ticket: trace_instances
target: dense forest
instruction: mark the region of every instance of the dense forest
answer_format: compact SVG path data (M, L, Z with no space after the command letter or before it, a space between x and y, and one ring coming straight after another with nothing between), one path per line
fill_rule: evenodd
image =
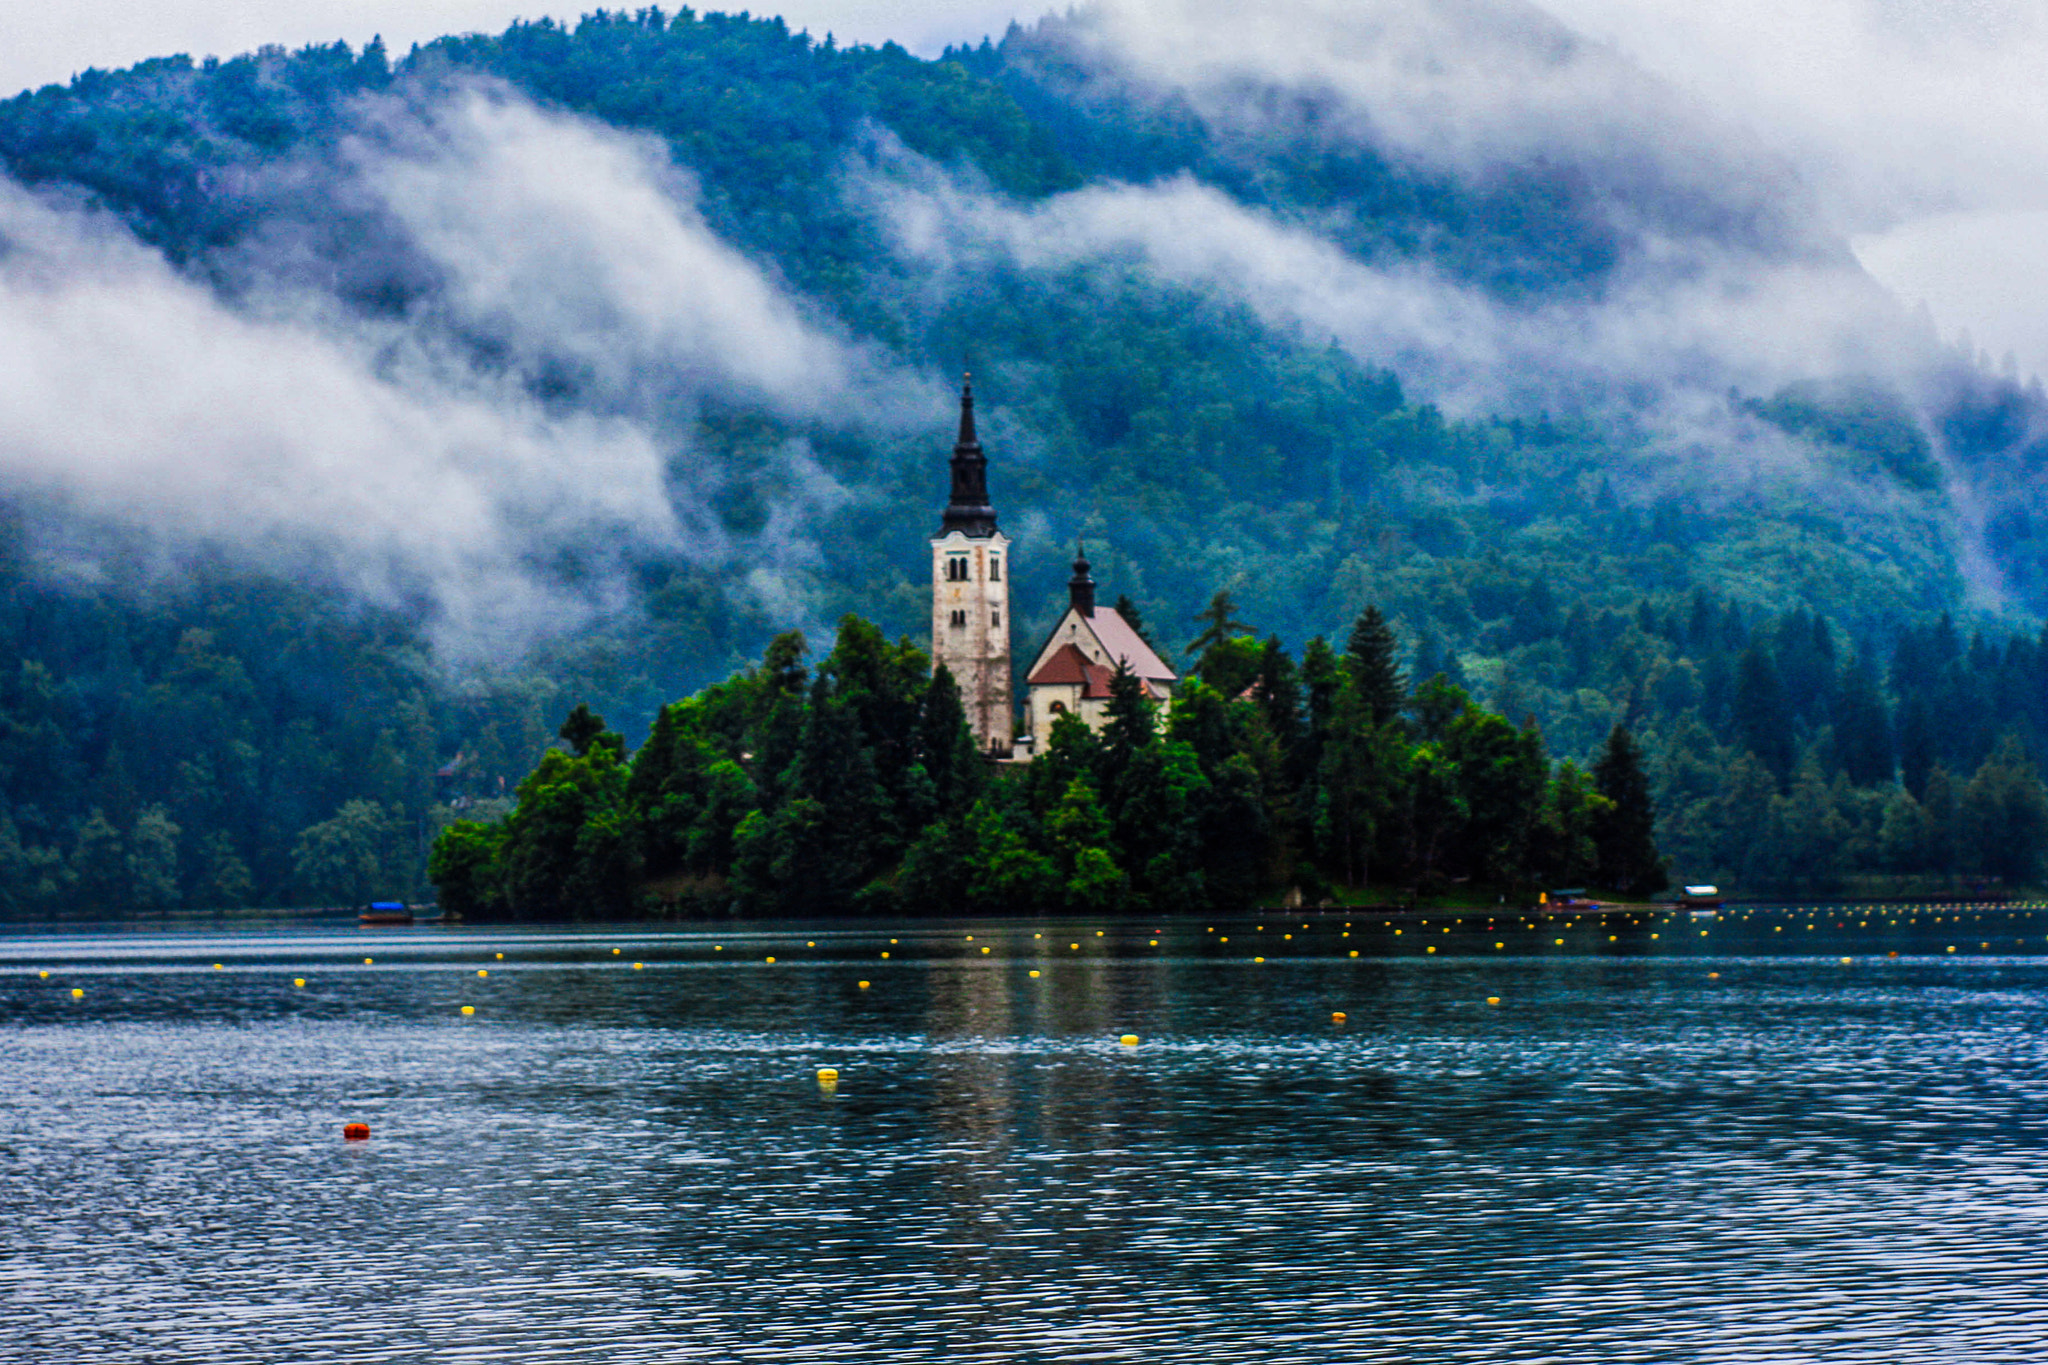
M1200 658L1163 717L1136 675L1119 669L1101 733L1064 714L1030 764L991 766L973 743L953 678L908 641L890 644L872 624L850 615L811 676L801 635L778 636L760 666L664 709L638 753L581 706L499 821L458 820L437 838L430 867L444 908L472 918L540 919L671 912L776 915L1185 912L1238 910L1277 893L1314 902L1383 885L1426 894L1458 885L1522 899L1540 885L1600 883L1639 896L1663 886L1647 782L1634 741L1617 725L1590 775L1568 761L1552 769L1538 731L1485 711L1439 673L1410 692L1400 671L1395 636L1376 609L1361 615L1341 656L1317 636L1295 661L1275 636L1259 641L1218 594Z
M1910 373L1786 373L1754 389L1711 367L1697 386L1715 421L1677 432L1636 375L1496 410L1443 396L1438 376L1112 246L1045 258L979 247L939 262L908 247L894 206L929 184L1007 213L1055 209L1104 186L1193 184L1328 244L1348 261L1429 270L1514 315L1616 293L1674 241L1759 259L1827 257L1797 221L1611 183L1560 155L1474 172L1378 145L1298 91L1265 91L1256 121L1117 73L1072 15L928 62L896 48L837 47L768 19L647 9L442 40L395 59L374 44L149 62L0 101L0 169L42 202L110 219L232 312L317 296L322 316L435 339L455 364L526 393L539 408L631 423L672 454L668 496L707 533L686 551L639 552L593 617L486 659L442 657L434 603L364 599L336 575L284 573L228 534L168 545L5 452L0 541L0 905L8 914L345 901L427 893L426 848L453 819L518 820L546 765L617 763L621 792L688 731L729 761L768 676L799 677L796 659L751 666L778 633L862 613L886 639L920 628L949 413L879 419L857 402L794 410L655 366L623 397L580 354L526 349L485 311L455 316L447 263L361 176L362 157L479 82L546 110L657 138L707 228L799 303L809 324L916 380L974 363L997 506L1015 537L1017 636L1027 643L1056 616L1065 548L1083 534L1107 585L1141 603L1170 661L1220 583L1265 639L1303 639L1376 606L1399 636L1404 744L1439 744L1468 700L1573 767L1545 771L1543 792L1596 765L1618 725L1641 745L1670 874L1761 893L2040 875L2048 541L2038 529L2048 411L2037 387L1930 340ZM1260 852L1204 874L1202 897L1361 880L1328 861L1313 697L1330 660L1303 648L1298 732L1213 682L1154 745L1098 753L1071 735L1052 777L997 782L966 804L982 821L915 824L913 798L881 776L888 838L833 882L835 896L938 896L932 840L1008 837L1073 881L1051 828L1075 781L1075 829L1101 817L1122 895L1166 896L1124 823L1122 763L1193 763L1210 801L1247 765L1260 775ZM758 889L771 863L689 862L666 816L634 855L658 884L716 869ZM1415 878L1563 876L1557 868L1424 858L1389 832L1374 865ZM801 817L799 780L769 766L745 773L757 835ZM557 747L560 718L581 701L617 721L619 748ZM594 572L571 544L523 558L535 580L574 594ZM842 641L804 684L795 729L840 686ZM898 645L891 707L930 710Z

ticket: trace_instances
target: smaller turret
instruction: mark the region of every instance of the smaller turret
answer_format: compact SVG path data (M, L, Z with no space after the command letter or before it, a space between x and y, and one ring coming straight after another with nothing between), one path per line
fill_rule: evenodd
M1095 607L1094 593L1096 585L1090 574L1090 565L1085 556L1085 547L1077 542L1077 557L1073 564L1073 574L1069 582L1071 607L1084 617L1093 618Z

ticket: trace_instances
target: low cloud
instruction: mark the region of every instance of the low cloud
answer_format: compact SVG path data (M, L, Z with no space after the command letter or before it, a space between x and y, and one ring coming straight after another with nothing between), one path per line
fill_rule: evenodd
M434 287L399 318L364 319L312 285L280 241L260 242L235 261L245 287L234 304L168 265L106 215L0 183L0 481L46 506L157 536L167 547L214 546L268 569L334 582L372 602L420 609L437 644L453 659L499 658L627 603L626 567L646 555L721 565L739 548L705 505L727 474L689 441L695 401L711 394L800 421L828 410L883 422L902 397L872 354L812 320L768 276L712 236L657 143L537 110L499 91L466 90L415 115L391 105L366 108L339 194L379 209ZM828 506L843 498L796 441L779 456L790 501ZM774 556L801 565L813 556L794 538ZM802 521L793 508L770 507L771 528ZM575 397L559 402L545 380L565 374Z
M1097 185L1024 206L965 185L893 147L857 185L871 211L890 227L896 249L921 267L943 273L969 272L991 254L1029 269L1051 269L1086 260L1124 260L1166 284L1236 300L1274 329L1337 342L1362 363L1393 368L1421 394L1460 411L1608 404L1630 389L1764 390L1810 374L1895 370L1921 343L1894 302L1854 268L1799 259L1763 265L1746 255L1694 251L1683 277L1622 278L1599 299L1510 304L1416 262L1381 267L1350 255L1309 227L1285 221L1186 176L1148 185Z

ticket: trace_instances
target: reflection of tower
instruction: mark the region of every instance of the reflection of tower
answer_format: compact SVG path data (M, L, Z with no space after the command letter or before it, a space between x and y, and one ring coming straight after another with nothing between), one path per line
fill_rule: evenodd
M986 485L987 462L976 435L971 380L963 382L959 436L951 460L951 491L939 533L931 539L933 562L932 653L934 665L946 665L958 685L969 728L983 751L1009 752L1015 732L1011 701L1007 559L1008 538L998 529Z

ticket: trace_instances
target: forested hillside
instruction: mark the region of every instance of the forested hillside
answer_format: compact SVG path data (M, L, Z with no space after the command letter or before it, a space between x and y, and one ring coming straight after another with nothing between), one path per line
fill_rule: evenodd
M974 367L997 507L1016 546L1019 638L1049 626L1075 537L1170 652L1220 585L1260 636L1302 641L1377 605L1396 626L1411 679L1445 673L1491 711L1539 726L1550 754L1588 764L1617 722L1644 744L1674 875L1765 888L1834 884L1855 873L2037 876L2044 546L2042 393L1935 339L1873 288L1807 209L1794 177L1702 126L1670 131L1671 148L1497 150L1476 161L1382 135L1353 92L1284 81L1185 86L1119 58L1084 12L927 62L895 48L840 48L766 19L643 10L443 40L403 56L339 46L96 72L0 103L0 319L18 370L0 394L0 903L11 912L349 900L422 891L425 843L462 803L508 800L574 703L589 701L636 745L662 707L742 668L778 633L861 613L889 637L922 634L927 536L941 498L952 377ZM269 355L346 374L347 383L279 381L274 429L234 410ZM77 375L132 380L134 419L93 447L76 412L132 403L70 395ZM133 322L108 280L191 318L103 356L93 346ZM1811 305L1716 328L1693 291L1775 300L1795 278ZM249 357L187 409L167 394L223 337ZM395 417L344 447L372 476L317 442L358 408ZM101 475L161 440L151 480ZM61 345L83 358L54 381L28 363ZM392 474L414 459L452 474L418 487Z

